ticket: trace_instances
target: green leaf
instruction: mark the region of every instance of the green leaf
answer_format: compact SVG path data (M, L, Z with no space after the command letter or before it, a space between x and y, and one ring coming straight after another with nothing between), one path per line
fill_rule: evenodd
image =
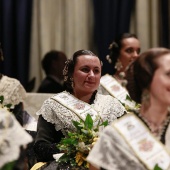
M4 96L0 96L0 103L2 104L4 100Z
M126 100L132 101L132 100L129 95L126 95Z
M0 170L13 170L14 164L15 166L15 161L5 164L1 169L0 167Z
M7 104L5 105L4 106L10 109L12 105L13 104Z
M62 144L77 144L77 140L75 139L69 138L65 138L63 139L62 140Z
M90 115L91 114L87 114L84 124L86 126L84 127L91 130L93 126L93 120Z
M106 127L108 124L108 120L107 120L100 125L101 126L102 126Z
M157 165L159 164L156 164L153 170L164 170Z
M75 126L77 130L81 130L80 123L81 122L73 121L75 120L72 121L74 126Z

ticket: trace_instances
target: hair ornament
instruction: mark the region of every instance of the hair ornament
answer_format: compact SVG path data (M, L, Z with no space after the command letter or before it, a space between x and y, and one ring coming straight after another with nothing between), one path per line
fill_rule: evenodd
M109 46L109 50L110 50L114 48L118 48L119 47L117 43L116 42L112 42Z
M112 60L109 54L108 56L107 54L106 59L109 63L112 63Z
M65 66L63 70L64 80L65 81L67 81L68 77L68 70L69 66L72 61L73 60L69 59L65 62Z

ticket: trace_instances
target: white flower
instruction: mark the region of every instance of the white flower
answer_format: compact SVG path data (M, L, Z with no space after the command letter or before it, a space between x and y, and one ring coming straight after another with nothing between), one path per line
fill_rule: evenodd
M85 149L85 143L83 142L79 142L78 145L78 147L83 149L84 147Z

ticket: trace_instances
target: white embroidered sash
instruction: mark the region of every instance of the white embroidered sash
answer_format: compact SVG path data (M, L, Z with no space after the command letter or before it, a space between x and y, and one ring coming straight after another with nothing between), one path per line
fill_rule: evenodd
M170 168L170 155L168 151L160 141L159 141L153 136L145 125L137 116L132 113L128 113L128 114L119 119L115 121L112 125L123 137L131 148L132 148L134 152L137 156L144 164L149 170L154 168L157 163L162 169L167 170Z
M51 98L58 101L61 104L66 107L77 115L80 119L85 120L85 119L88 113L92 117L93 121L97 120L99 119L99 115L97 111L92 108L92 106L87 103L84 102L78 99L69 93L68 94L65 90L64 92L59 93L56 95L52 97Z
M100 84L113 96L115 97L123 103L131 107L135 107L135 102L130 101L126 99L128 94L129 97L129 95L126 89L123 87L122 86L117 80L110 75L109 74L105 74L107 75L102 76L100 80Z

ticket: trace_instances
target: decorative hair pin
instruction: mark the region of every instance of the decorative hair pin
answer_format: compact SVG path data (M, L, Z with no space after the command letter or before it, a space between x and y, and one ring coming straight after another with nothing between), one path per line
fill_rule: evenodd
M108 56L107 54L106 59L109 63L112 63L112 61L109 54Z
M116 42L112 42L109 46L110 47L107 49L111 50L114 46L114 48L118 48L119 47L117 43Z
M70 64L70 63L73 61L69 59L65 62L65 66L63 70L64 80L65 81L67 81L68 77L68 68Z

